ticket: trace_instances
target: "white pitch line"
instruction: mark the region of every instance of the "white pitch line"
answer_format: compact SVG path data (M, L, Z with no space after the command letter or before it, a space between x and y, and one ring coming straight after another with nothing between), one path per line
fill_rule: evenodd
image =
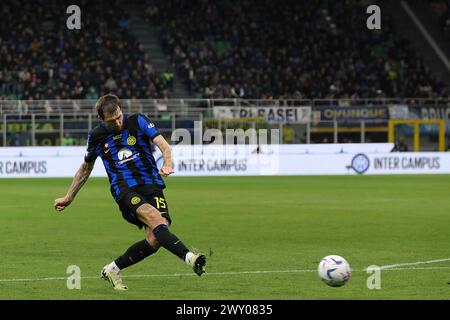
M410 268L397 268L383 269L386 271L392 271L409 270L435 270L450 269L450 267L412 267ZM364 270L365 271L368 269Z
M434 260L422 261L407 263L402 263L390 265L385 265L380 267L381 270L395 268L405 266L409 266L425 264L429 264L443 262L450 261L450 258L445 258L443 259L438 259Z
M273 270L230 272L207 273L203 276L205 276L237 275L252 274L262 274L285 273L300 273L317 272L317 269L300 269L296 270ZM69 277L47 277L43 278L30 278L8 279L0 279L0 282L21 282L44 281L63 280L67 280ZM192 276L197 276L192 273L177 273L175 274L155 274L147 275L143 274L139 275L128 275L122 278L135 278L158 277L169 277ZM414 270L433 270L450 269L450 267L418 267L404 268L394 267L390 266L390 268L384 270L389 271ZM100 279L100 276L87 276L85 277L79 277L82 279ZM353 270L353 272L366 272L368 269L363 269L361 270ZM442 263L442 260L437 261Z
M317 270L299 269L295 270L271 270L249 271L227 272L216 272L210 273L208 272L204 274L207 275L212 276L229 275L233 275L254 274L259 274L280 273L296 273L313 272L317 272ZM157 276L155 277L162 276L196 276L196 274L192 273L181 273L183 274L163 275L134 275L124 276L124 278L127 277L150 277Z

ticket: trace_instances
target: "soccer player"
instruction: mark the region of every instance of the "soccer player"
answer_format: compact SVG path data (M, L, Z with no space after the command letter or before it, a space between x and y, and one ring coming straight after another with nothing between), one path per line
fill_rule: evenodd
M145 239L134 244L124 253L101 270L101 277L111 283L115 290L128 290L121 280L120 271L134 264L155 253L162 246L186 262L198 276L203 275L206 262L206 255L190 252L180 239L169 230L171 222L167 203L163 193L165 185L161 176L166 177L173 173L172 158L170 145L158 132L155 126L145 115L137 114L128 116L123 113L119 98L111 93L100 98L96 103L96 107L101 123L89 133L87 151L83 163L75 175L72 183L65 197L56 199L54 205L55 211L61 211L71 204L77 193L87 180L94 166L95 160L99 156L102 160L108 175L111 186L111 192L120 209L125 220L135 225L140 229L145 228L146 235ZM155 144L162 151L164 162L159 172L155 160L151 152L151 143Z

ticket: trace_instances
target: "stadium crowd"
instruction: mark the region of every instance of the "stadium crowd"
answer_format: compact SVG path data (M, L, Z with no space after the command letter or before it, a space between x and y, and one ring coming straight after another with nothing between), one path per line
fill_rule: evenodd
M115 93L122 97L135 98L165 98L169 95L167 85L163 77L156 74L149 56L129 31L129 18L119 6L117 1L77 1L82 8L81 30L69 30L66 26L66 9L74 1L26 0L2 0L0 8L0 89L0 99L26 99L30 100L49 99L97 99L99 95L109 92Z
M192 93L198 97L211 98L327 98L356 98L387 96L418 97L448 96L449 92L442 81L434 79L418 54L409 48L408 41L396 37L390 16L384 13L382 30L371 31L367 30L365 9L356 5L359 1L306 1L286 0L281 7L277 1L261 0L256 3L249 0L208 0L174 1L145 0L144 16L149 23L160 28L160 37L166 53L170 55L176 69L184 78Z
M187 1L135 0L146 20L159 29L162 46L172 62L178 76L183 78L194 98L236 98L259 99L284 98L288 99L392 97L449 97L449 90L442 81L435 79L417 52L410 48L407 41L396 36L388 13L383 13L382 30L367 30L365 9L357 5L358 1L307 1L285 0L282 5L272 0L195 0ZM95 99L100 95L111 92L128 99L139 98L169 98L172 75L158 74L148 54L129 29L129 18L123 8L129 3L125 0L103 1L82 0L77 3L83 8L82 30L67 30L65 9L74 1L35 0L3 0L0 9L0 99ZM448 4L448 0L435 1Z

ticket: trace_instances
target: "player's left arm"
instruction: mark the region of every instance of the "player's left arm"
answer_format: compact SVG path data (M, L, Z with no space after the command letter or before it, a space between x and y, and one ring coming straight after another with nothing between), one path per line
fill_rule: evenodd
M137 119L137 124L141 131L145 133L145 134L160 150L163 156L163 161L164 159L163 165L159 171L159 174L166 177L173 173L174 173L173 168L172 153L171 148L167 141L164 138L158 131L155 125L151 122L149 118L142 114L138 114Z
M171 148L167 141L166 141L162 135L159 135L153 139L153 143L160 149L163 156L163 161L164 159L163 165L160 170L159 173L163 176L168 176L173 173L174 173L173 167L172 154Z

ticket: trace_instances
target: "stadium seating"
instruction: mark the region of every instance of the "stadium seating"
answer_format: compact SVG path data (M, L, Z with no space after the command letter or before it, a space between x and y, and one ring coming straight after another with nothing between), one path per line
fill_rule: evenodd
M261 0L256 7L252 1L214 0L170 1L146 0L143 12L147 21L160 30L161 41L167 53L195 96L206 98L248 98L252 99L291 98L305 98L402 97L425 97L448 96L448 91L442 83L435 80L416 52L409 48L407 41L396 36L392 23L392 18L383 12L383 29L369 32L366 27L365 8L356 6L356 1L307 1L286 0L281 7L276 1Z
M128 18L117 2L111 1L77 1L82 8L82 30L70 30L66 28L66 9L74 1L22 0L3 0L0 9L1 18L0 25L0 99L25 99L29 100L50 99L95 99L101 94L112 92L126 98L166 98L168 95L166 83L161 76L156 74L149 57L128 30Z
M449 90L442 82L435 80L419 55L409 47L408 42L397 37L388 13L383 13L383 29L378 31L367 31L365 11L353 1L302 1L288 0L280 7L275 0L259 0L257 7L253 1L221 0L165 1L161 0L140 0L134 2L149 23L158 28L162 46L194 98L297 99L316 99L394 97L432 98L449 96ZM95 99L101 94L112 92L126 99L170 98L170 85L161 74L157 74L149 56L131 33L129 19L123 8L129 4L124 0L104 2L83 0L79 2L83 9L82 30L67 30L65 8L74 1L26 0L4 0L0 9L2 17L0 24L0 100L11 99L37 100L46 99ZM449 3L444 0L430 2Z

